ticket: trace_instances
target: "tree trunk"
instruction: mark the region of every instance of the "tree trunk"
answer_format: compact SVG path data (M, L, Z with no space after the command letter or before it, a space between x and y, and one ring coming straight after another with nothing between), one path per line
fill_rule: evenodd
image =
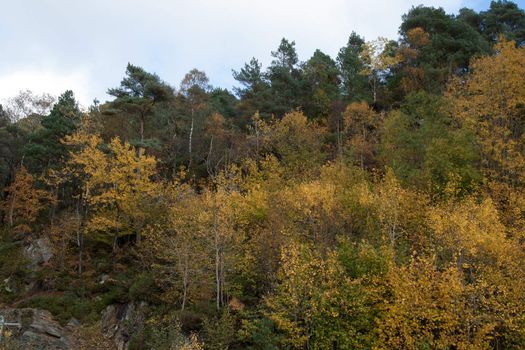
M191 116L191 123L189 137L189 154L188 171L189 173L192 166L192 141L194 126L194 111L192 107Z
M144 130L145 118L145 114L143 111L140 116L140 136L141 144L144 140Z
M9 208L8 217L8 222L10 227L13 227L14 219L13 221L14 213L14 209L15 205L16 195L17 194L13 193L13 197L10 204Z
M258 123L256 121L255 125L256 143L256 165L259 166L260 160L259 162L260 145L259 136L260 138L259 131Z
M77 245L79 249L78 256L78 273L80 278L82 276L83 260L83 237L81 221L80 206L80 197L77 203L76 213L77 215L77 224L78 222L77 231Z
M377 82L375 76L373 79L373 99L374 103L377 102Z
M337 153L340 161L341 159L342 161L342 153L343 155L342 148L342 141L341 132L340 127L341 129L340 122L340 118L338 118L337 121L336 135L337 137Z
M224 291L225 280L224 263L224 256L225 255L221 254L220 259L220 298L222 305L226 305L226 301Z
M216 291L216 303L217 311L221 310L220 309L220 286L221 282L220 269L220 247L218 227L217 219L218 221L217 212L217 208L216 203L214 203L213 210L213 227L214 237L215 259L215 269Z
M218 312L220 309L220 255L219 248L216 242L215 253L215 268L216 288L216 306Z
M214 174L211 162L211 158L213 149L213 135L210 140L210 143L208 155L206 162L208 175L209 175L212 179Z
M83 234L81 230L79 230L77 234L78 245L79 249L79 254L78 258L79 263L78 272L80 278L82 276L83 268Z
M188 264L187 260L185 263L183 277L183 297L182 302L181 309L182 313L185 309L185 306L187 297L188 283L188 269L187 262Z

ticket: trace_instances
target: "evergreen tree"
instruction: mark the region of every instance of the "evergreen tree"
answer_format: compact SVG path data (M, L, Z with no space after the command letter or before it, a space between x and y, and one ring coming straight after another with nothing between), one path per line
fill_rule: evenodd
M303 82L303 72L299 65L299 61L295 46L295 41L291 42L283 38L277 50L271 53L273 59L266 73L266 77L270 81L271 87L271 112L280 118L286 113L294 109L302 106L302 101L304 87Z
M147 146L146 136L150 135L150 131L146 130L148 121L154 113L155 107L160 103L168 101L173 97L173 88L161 80L159 76L153 73L148 73L142 68L128 63L126 70L126 76L121 82L120 87L108 89L108 94L116 98L107 107L106 114L115 114L124 113L130 120L130 124L138 123L138 130L133 133L133 140L136 145Z
M400 29L401 43L408 47L414 44L410 39L411 30L421 28L429 37L428 44L420 47L415 67L419 67L423 75L423 86L426 91L433 92L441 92L444 88L445 82L449 75L460 72L467 69L470 58L476 55L488 53L490 48L488 43L479 32L466 22L451 15L446 14L442 8L418 6L411 9L407 14L403 15Z
M525 14L524 10L519 8L515 2L504 0L500 0L496 1L492 1L489 10L480 13L481 20L480 29L483 35L490 41L494 43L498 40L498 35L504 35L506 39L515 41L517 46L519 46L525 42Z
M31 172L37 173L41 172L47 168L59 168L63 163L67 154L67 148L60 142L64 137L71 134L78 128L80 121L81 113L72 91L68 90L59 97L58 101L53 107L50 113L41 119L41 124L42 128L33 133L29 137L29 142L24 148L23 152L24 156L24 163Z
M329 55L325 54L319 50L316 50L311 58L304 64L304 77L307 90L307 94L304 103L304 110L307 116L313 118L327 117L332 111L334 102L339 98L339 81L338 70L335 61Z
M269 118L271 115L271 92L269 83L261 69L262 66L257 59L252 58L249 63L246 63L240 71L233 71L233 76L242 86L242 87L234 89L240 100L238 108L243 117L250 117L258 111L264 118Z
M367 78L362 73L365 68L360 55L361 52L365 43L364 39L362 38L354 32L352 32L349 38L347 45L340 49L337 58L337 64L340 72L341 88L342 94L346 101L363 101L361 100L371 101L370 91L369 91Z

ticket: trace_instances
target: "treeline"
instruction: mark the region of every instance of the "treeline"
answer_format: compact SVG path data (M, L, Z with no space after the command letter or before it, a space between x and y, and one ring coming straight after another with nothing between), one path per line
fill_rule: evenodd
M309 60L300 63L293 41L282 40L266 70L255 58L233 74L240 87L233 92L211 86L204 71L191 70L176 89L140 67L129 64L120 86L107 90L114 99L81 112L71 90L58 98L26 92L9 101L0 113L0 178L2 221L0 276L4 282L0 301L50 309L63 322L74 316L86 324L96 323L103 308L112 303L142 303L142 322L131 322L130 348L283 349L519 349L525 347L525 12L511 1L494 1L486 12L463 9L456 16L431 7L414 7L403 17L398 41L380 38L369 42L353 32L335 59L317 50ZM29 271L21 252L23 246L44 236L52 244L54 257L36 273Z

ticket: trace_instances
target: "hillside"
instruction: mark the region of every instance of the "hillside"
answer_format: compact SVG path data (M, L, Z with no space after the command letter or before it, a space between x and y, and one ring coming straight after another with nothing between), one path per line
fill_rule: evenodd
M299 61L294 41L283 39L272 53L273 61L266 68L255 58L232 73L240 85L233 91L211 86L205 72L193 68L175 88L156 74L129 63L119 86L108 88L111 100L81 110L72 90L57 97L23 92L0 108L0 315L20 325L5 327L0 349L525 349L525 12L511 1L494 1L486 11L464 9L454 15L433 7L415 6L403 16L398 40L366 40L354 32L335 58L317 50L307 61Z

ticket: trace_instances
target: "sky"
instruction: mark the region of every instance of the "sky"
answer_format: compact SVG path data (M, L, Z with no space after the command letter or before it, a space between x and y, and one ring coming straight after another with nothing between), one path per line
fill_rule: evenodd
M60 0L1 0L3 14L0 25L0 103L26 89L39 93L49 93L56 96L68 89L72 89L82 106L88 107L96 97L101 103L111 98L106 93L108 88L117 87L124 76L128 61L158 75L165 81L177 89L184 75L193 68L205 71L213 86L231 89L235 84L231 69L238 70L254 56L266 67L271 61L270 52L276 49L282 37L295 41L300 60L305 61L318 49L334 57L353 31L369 40L382 36L396 40L402 14L418 4L443 8L449 13L456 13L462 6L485 11L489 6L490 0L418 0L163 0L86 0L82 1ZM522 0L516 1L523 8Z

